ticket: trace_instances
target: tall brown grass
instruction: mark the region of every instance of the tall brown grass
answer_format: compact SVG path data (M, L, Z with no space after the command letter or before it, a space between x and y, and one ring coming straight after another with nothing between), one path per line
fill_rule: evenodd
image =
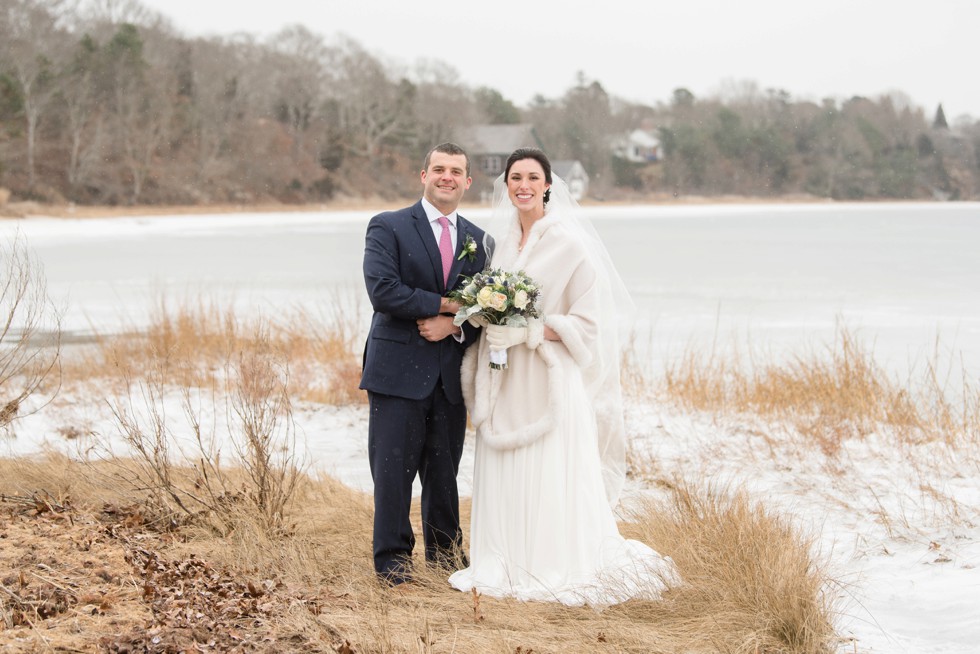
M256 632L272 651L429 652L485 652L499 654L561 652L653 653L702 652L824 654L834 651L834 599L821 562L813 557L811 540L790 522L737 491L691 486L679 488L668 502L652 502L637 509L620 528L629 536L643 540L676 562L682 581L658 600L634 600L601 609L498 599L458 592L447 586L446 573L417 563L420 580L409 589L390 590L376 583L371 563L371 503L369 497L328 478L302 478L286 512L294 517L289 533L269 534L254 508L232 533L220 535L192 524L175 527L169 532L101 528L102 548L114 542L173 561L206 562L215 571L266 590L259 601L277 610L251 626L239 622L223 627L244 636ZM86 523L82 513L121 498L119 490L101 483L107 477L97 473L105 464L50 459L25 465L20 461L0 460L0 493L26 494L42 485L72 499L75 525ZM139 593L117 593L114 607L84 623L94 633L118 633L124 626L143 633L155 619L148 610L151 599ZM55 649L61 642L79 643L78 620L50 618L31 632L17 634L22 641ZM58 571L82 571L87 554L75 545L56 566ZM140 588L152 581L138 568L117 572ZM421 528L418 503L411 514L416 531ZM469 502L462 503L464 525L468 524ZM217 636L201 628L201 639ZM0 629L0 645L11 642Z
M980 391L964 376L958 397L951 396L950 387L937 372L941 367L934 360L919 378L900 385L877 363L872 353L844 328L838 330L835 342L824 351L795 356L782 364L745 357L737 348L727 358L714 353L704 354L690 348L679 361L667 368L661 389L665 397L683 408L729 415L750 414L762 417L776 424L789 426L828 454L836 453L844 440L862 437L884 427L902 443L940 442L955 447L980 444Z
M357 318L365 313L359 295L352 296L336 291L328 295L324 303L314 308L301 308L273 323L273 328L291 366L293 379L300 389L299 398L315 402L340 405L366 403L366 394L359 390L363 336Z
M829 584L825 563L815 558L814 539L788 518L750 498L745 491L712 487L688 482L674 487L667 500L642 503L625 531L668 552L677 565L684 582L672 591L671 602L650 604L650 618L682 624L689 635L683 651L806 652L827 651L834 635L833 619L839 609L838 600Z
M153 308L147 327L122 334L98 335L93 344L74 353L66 367L67 384L91 390L93 382L104 389L115 424L133 459L116 470L117 480L150 500L163 521L197 521L225 533L238 527L240 502L257 509L267 530L286 529L285 508L305 465L299 458L293 412L296 400L306 400L346 404L363 401L364 394L357 387L359 376L357 302L338 295L319 313L302 307L270 319L262 315L243 316L230 305L204 300L174 304L162 297ZM218 433L213 412L224 406L226 433ZM117 458L102 440L96 449L108 463ZM241 467L237 475L228 466ZM191 470L180 470L189 462Z
M360 308L356 299L335 292L318 308L298 307L273 318L262 315L243 316L230 304L204 299L174 303L166 298L160 298L152 310L146 327L120 334L96 334L93 346L79 349L65 365L66 384L83 385L93 380L119 388L148 369L165 371L167 383L180 387L194 386L207 387L220 380L230 366L245 352L261 347L276 353L289 367L293 398L332 404L365 403L366 395L358 389L360 370L360 331L357 326Z

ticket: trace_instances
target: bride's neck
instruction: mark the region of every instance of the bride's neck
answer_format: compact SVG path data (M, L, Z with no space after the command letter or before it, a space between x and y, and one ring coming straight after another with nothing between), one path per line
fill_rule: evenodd
M535 223L546 215L543 208L544 207L527 212L519 212L518 215L522 231L521 244L522 248L526 241L531 229Z

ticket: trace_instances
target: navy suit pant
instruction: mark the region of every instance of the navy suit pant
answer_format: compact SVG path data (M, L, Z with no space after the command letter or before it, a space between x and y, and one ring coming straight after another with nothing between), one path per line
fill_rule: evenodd
M454 569L463 561L457 482L457 473L462 454L466 422L466 411L464 403L454 404L449 401L440 382L430 396L419 401L369 392L369 460L374 486L375 509L373 547L375 568L379 576L393 584L410 580L412 553L416 539L409 518L414 478L418 475L422 484L421 510L426 562Z

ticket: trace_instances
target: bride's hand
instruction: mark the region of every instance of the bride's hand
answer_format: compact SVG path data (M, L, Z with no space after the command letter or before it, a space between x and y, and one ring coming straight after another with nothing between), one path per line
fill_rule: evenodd
M488 325L485 330L487 337L488 344L492 350L504 350L527 341L528 331L527 327L514 327L499 325Z

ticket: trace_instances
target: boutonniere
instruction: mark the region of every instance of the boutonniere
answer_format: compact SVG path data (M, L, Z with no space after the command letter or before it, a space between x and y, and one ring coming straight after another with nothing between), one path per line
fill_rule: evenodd
M467 257L469 262L474 262L477 254L477 245L472 236L468 234L465 240L460 254L456 260L462 260L464 256Z

